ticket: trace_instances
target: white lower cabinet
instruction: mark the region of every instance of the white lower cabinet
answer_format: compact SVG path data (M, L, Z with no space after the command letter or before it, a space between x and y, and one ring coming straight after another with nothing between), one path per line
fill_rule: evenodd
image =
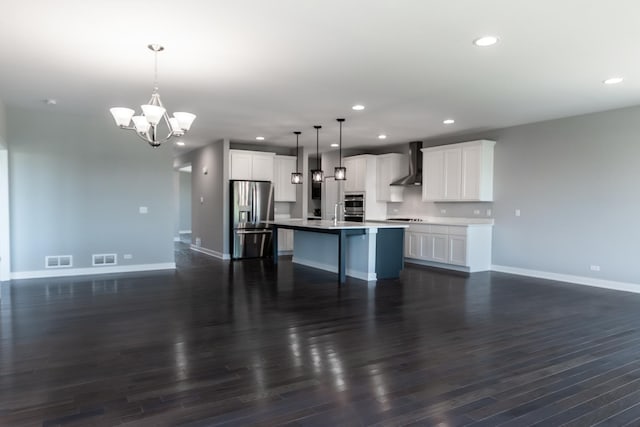
M286 229L278 229L278 253L294 251L293 250L294 234L294 230Z
M490 270L491 260L492 225L488 224L477 225L451 226L441 225L411 224L405 232L405 257L428 265L433 264L446 269L448 264L454 269L460 269L471 272Z

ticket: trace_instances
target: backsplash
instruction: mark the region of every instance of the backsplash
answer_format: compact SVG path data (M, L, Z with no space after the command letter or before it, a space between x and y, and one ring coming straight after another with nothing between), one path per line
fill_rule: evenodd
M471 218L475 217L486 218L493 218L493 202L438 202L438 203L422 201L422 187L404 187L404 202L391 202L387 203L387 217L421 217L425 216L438 217L456 217Z

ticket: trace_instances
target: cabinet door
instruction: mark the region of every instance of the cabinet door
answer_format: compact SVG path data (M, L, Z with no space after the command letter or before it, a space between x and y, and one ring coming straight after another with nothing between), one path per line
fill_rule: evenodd
M462 151L459 147L454 149L448 149L444 150L444 200L459 200L461 196L462 158Z
M376 189L376 197L378 201L390 201L390 187L389 185L391 181L390 177L391 173L391 167L389 159L382 157L378 157L376 165L377 178Z
M448 236L441 234L429 234L426 239L427 243L424 248L429 252L425 254L425 259L437 262L446 263L448 262Z
M482 167L482 146L471 146L469 147L463 147L462 152L462 191L461 198L467 200L480 200L480 191Z
M252 156L250 153L242 152L238 152L230 151L230 179L235 180L251 180L252 178L251 172L252 168Z
M356 179L357 181L357 173L356 168L357 164L356 159L346 158L343 161L343 165L346 169L346 180L344 184L344 191L348 192L352 191L356 191L357 184Z
M449 248L448 263L453 264L460 265L464 266L467 265L466 246L466 236L457 236L449 235Z
M428 151L423 153L423 200L443 200L444 196L444 152L440 150Z
M274 156L271 154L266 154L254 153L252 156L252 180L273 181L274 179Z
M274 194L276 202L296 202L296 185L291 183L291 173L295 171L295 157L283 156L276 156L274 162Z
M356 172L357 170L356 179L356 187L355 191L359 191L364 192L366 185L366 168L367 158L358 158L356 162Z
M412 233L408 233L408 238L409 242L408 247L408 257L420 259L422 256L421 244L421 240L422 234L420 233L410 232Z

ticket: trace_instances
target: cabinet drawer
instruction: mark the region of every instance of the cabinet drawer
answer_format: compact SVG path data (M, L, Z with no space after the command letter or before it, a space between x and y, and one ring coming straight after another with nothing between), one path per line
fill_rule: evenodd
M449 227L445 225L430 225L430 232L434 234L448 234L449 232Z
M467 227L461 226L449 226L449 230L448 234L452 235L465 236L466 236L467 232Z

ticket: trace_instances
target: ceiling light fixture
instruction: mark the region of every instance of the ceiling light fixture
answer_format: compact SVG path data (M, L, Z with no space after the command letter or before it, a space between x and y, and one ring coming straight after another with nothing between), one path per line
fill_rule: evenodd
M265 140L265 137L261 136L257 136L255 139L259 141L261 141Z
M320 168L319 163L320 159L319 154L319 130L323 126L317 125L313 126L316 130L317 137L316 152L316 169L311 171L312 175L312 182L319 183L323 182L324 177L323 172Z
M352 106L352 109L356 111L360 111L365 109L365 106L360 104L355 104L357 105Z
M176 144L178 146L185 146L185 143L182 141L177 141Z
M494 36L484 36L479 38L478 38L473 41L474 45L478 46L479 47L486 47L494 45L498 42L498 38Z
M158 53L164 50L163 46L156 44L151 44L147 47L154 52L154 85L152 94L148 104L141 105L142 114L134 116L135 112L132 108L116 107L109 109L116 123L121 129L134 130L138 136L147 142L153 147L157 147L174 136L183 136L190 128L197 115L186 112L174 112L173 117L169 117L160 99L160 95L158 91L158 72L157 59ZM167 135L164 137L158 135L158 127L163 120L168 131ZM134 125L130 126L132 120Z
M621 83L624 79L621 77L611 77L613 78L609 78L603 81L604 84L609 85L613 85Z
M294 131L296 132L292 132L296 135L296 171L291 174L291 183L294 184L302 184L302 173L299 172L298 164L299 154L299 135L302 133L299 131Z
M329 147L335 148L339 147L339 144L337 143L333 143L329 145L331 146Z
M338 181L341 180L346 180L346 167L342 167L342 126L345 119L343 118L338 118L336 119L339 123L339 166L334 168L334 179Z
M388 137L384 134L379 134L377 138L383 140L387 138Z
M454 119L445 119L443 122L443 124L448 125L456 123Z

